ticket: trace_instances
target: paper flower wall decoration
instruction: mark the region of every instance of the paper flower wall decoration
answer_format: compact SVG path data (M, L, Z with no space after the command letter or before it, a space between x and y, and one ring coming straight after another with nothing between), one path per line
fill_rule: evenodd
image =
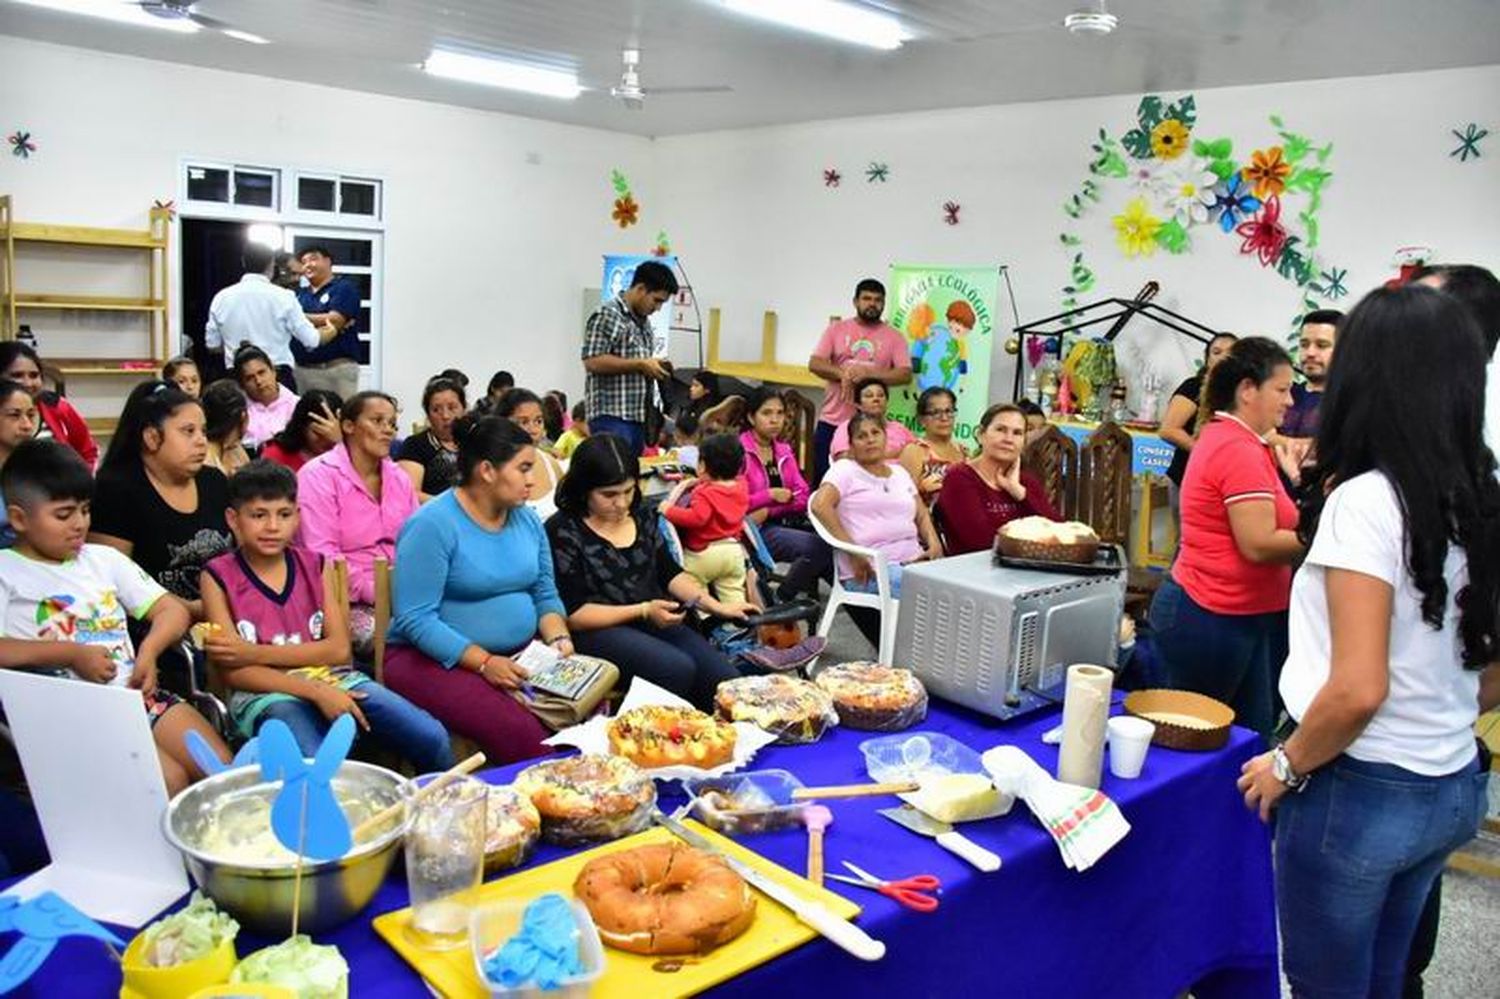
M1241 173L1250 186L1253 194L1263 201L1274 196L1278 196L1285 191L1288 178L1292 171L1292 165L1284 159L1283 147L1274 146L1264 150L1255 150L1252 154L1251 163L1243 168Z
M1347 269L1330 268L1321 272L1320 277L1320 283L1311 286L1314 290L1330 299L1337 299L1347 296L1348 290L1344 283L1347 273Z
M639 206L630 194L616 199L613 205L612 217L618 226L623 229L633 225L638 221Z
M1152 158L1173 159L1187 149L1190 133L1196 122L1196 104L1193 95L1187 95L1169 105L1156 95L1148 95L1140 101L1137 111L1137 126L1124 134L1119 141L1134 158L1143 160Z
M1116 242L1127 257L1146 256L1152 255L1156 248L1155 236L1162 223L1160 219L1150 214L1146 199L1138 197L1128 202L1123 213L1114 217L1113 222L1116 233Z
M177 216L177 212L175 206L175 200L170 199L166 200L155 200L152 206L165 211L169 220L175 220Z
M1450 157L1456 157L1463 163L1471 156L1476 159L1482 156L1477 143L1488 135L1487 129L1481 129L1477 124L1470 122L1462 133L1455 129L1450 131L1460 141L1460 145L1450 153Z
M885 162L872 161L866 169L866 174L867 182L872 183L884 183L888 181L889 175L889 167Z
M946 225L955 226L959 224L959 215L961 208L960 204L953 201L947 201L942 205L943 219Z
M616 169L611 171L611 184L616 195L613 205L611 217L618 226L623 229L635 224L638 220L639 206L633 197L629 183L623 173Z
M1166 187L1166 207L1172 212L1176 222L1183 226L1207 222L1212 207L1217 203L1217 197L1214 189L1217 183L1217 177L1208 167L1206 161L1192 161L1182 172L1171 178Z
M823 181L826 187L835 188L839 187L842 178L840 172L834 168L828 168L823 171Z
M1226 233L1233 231L1243 218L1251 215L1261 208L1261 201L1249 193L1243 180L1237 173L1227 181L1217 186L1215 190L1215 202L1211 210L1217 214L1221 230Z
M1239 225L1235 231L1244 238L1239 252L1246 255L1256 254L1263 266L1273 266L1288 240L1288 233L1280 221L1281 206L1279 198L1272 197L1264 203L1259 214L1250 220Z
M665 257L671 254L671 244L665 229L658 231L656 238L656 244L652 251L652 255L659 257Z
M23 159L29 159L32 153L36 152L37 146L31 139L31 132L18 130L8 137L13 155Z
M1181 122L1171 117L1158 123L1151 131L1150 143L1153 154L1158 158L1164 160L1172 160L1182 155L1188 149L1189 129Z

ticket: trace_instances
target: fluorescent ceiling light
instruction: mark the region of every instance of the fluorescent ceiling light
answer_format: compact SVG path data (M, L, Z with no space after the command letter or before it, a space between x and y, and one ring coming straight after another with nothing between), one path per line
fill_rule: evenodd
M187 34L199 31L199 25L185 18L160 18L147 13L139 7L117 0L17 0L21 3L64 13L83 15L104 19L119 23Z
M503 60L434 49L422 66L424 71L435 76L467 82L565 99L575 99L582 90L574 73Z
M242 41L253 44L261 45L270 44L269 40L261 36L248 32L235 29L227 29L220 29L223 35Z
M885 50L894 50L911 37L895 17L858 4L835 0L720 0L731 11L839 40Z

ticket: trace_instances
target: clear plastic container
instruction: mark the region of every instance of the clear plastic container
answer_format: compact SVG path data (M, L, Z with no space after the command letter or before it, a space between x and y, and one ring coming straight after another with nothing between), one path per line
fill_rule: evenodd
M804 810L813 802L794 802L791 797L793 791L805 785L796 777L784 769L769 769L705 778L684 779L684 788L692 798L691 806L696 817L711 828L726 835L737 836L800 826Z
M487 978L484 967L486 959L519 932L526 907L535 899L497 901L476 907L471 914L470 937L477 975L492 997L519 997L525 999L580 999L589 996L596 981L602 976L605 966L605 955L598 931L585 905L576 899L568 900L576 921L579 951L584 971L577 976L563 980L557 989L545 991L533 984L507 988Z
M979 790L991 783L979 753L968 746L940 732L909 732L869 739L859 744L870 777L877 782L916 781L924 785L917 791L899 795L902 800L942 821L955 822L976 820L1007 814L1014 801L1013 796L993 789ZM955 795L951 783L952 775L968 775L975 778L973 789L966 787Z

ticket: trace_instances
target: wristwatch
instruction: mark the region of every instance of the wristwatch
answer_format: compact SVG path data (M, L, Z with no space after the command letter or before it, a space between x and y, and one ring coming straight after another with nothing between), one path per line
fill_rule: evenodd
M1296 773L1282 745L1277 745L1272 751L1272 775L1292 792L1301 792L1306 786L1308 779L1308 775L1300 775Z

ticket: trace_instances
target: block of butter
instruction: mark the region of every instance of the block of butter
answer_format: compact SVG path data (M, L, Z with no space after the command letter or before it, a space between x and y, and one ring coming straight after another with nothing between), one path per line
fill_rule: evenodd
M988 775L971 773L951 773L922 778L920 790L899 796L904 800L933 818L949 823L969 821L1002 815L1008 812L1014 800L1008 795L1003 795L995 788Z

